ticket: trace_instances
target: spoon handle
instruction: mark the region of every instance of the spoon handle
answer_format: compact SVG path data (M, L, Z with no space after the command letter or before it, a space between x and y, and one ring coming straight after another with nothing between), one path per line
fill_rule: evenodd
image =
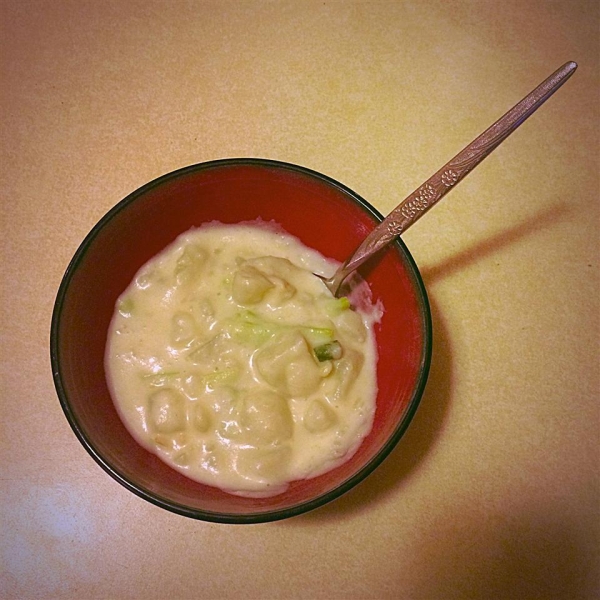
M550 76L522 100L447 163L394 209L365 239L334 277L338 287L348 275L369 258L406 230L414 223L472 170L547 100L555 92L564 84L577 68L577 63L567 62Z

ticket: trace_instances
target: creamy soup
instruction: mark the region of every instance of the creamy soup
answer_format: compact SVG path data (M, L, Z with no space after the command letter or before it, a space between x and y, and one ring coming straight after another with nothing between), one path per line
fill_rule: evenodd
M258 223L237 225L210 224L186 233L142 267L118 301L110 327L106 357L107 376L113 399L121 418L137 441L172 467L196 480L238 495L267 496L283 492L290 481L318 476L349 459L372 427L376 395L376 349L373 328L379 312L363 301L357 311L349 298L335 299L313 272L330 274L337 266L276 227Z

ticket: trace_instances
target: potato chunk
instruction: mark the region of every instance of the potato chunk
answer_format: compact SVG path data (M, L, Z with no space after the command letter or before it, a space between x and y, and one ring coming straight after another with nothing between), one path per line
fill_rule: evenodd
M193 424L195 428L198 432L207 432L211 424L211 418L208 409L201 404L202 403L197 402L194 407L193 413L194 417L193 420Z
M265 345L256 355L255 363L259 373L268 383L281 393L293 396L305 396L315 391L321 382L322 372L306 340L299 331L293 330L278 335Z
M217 334L197 347L193 348L187 356L188 360L194 365L201 367L204 371L209 372L223 366L226 358L231 354L231 349L228 343L227 337L222 334Z
M337 418L333 409L324 401L317 399L312 402L307 408L303 418L303 423L306 429L312 433L319 433L327 430L336 422Z
M240 450L237 460L237 469L240 474L246 477L257 478L267 481L272 485L276 485L282 481L286 480L288 476L288 470L292 454L290 447L288 445L266 448L244 448Z
M270 282L271 286L268 299L271 305L278 306L290 300L296 293L297 289L293 283L296 278L305 276L302 270L287 259L278 257L261 257L247 262L248 266L251 266L266 276Z
M293 433L293 419L286 399L277 393L266 391L260 391L246 396L243 400L242 426L245 431L247 442L253 445L261 445L282 442L291 438Z
M312 353L304 353L304 352L291 361L285 368L285 379L287 389L292 397L301 396L307 396L317 390L321 382L323 372L313 357Z
M336 405L347 402L350 397L350 393L361 372L364 362L364 355L356 350L348 350L342 358L335 363L335 368L331 380L336 386L333 391L328 397Z
M247 262L268 275L273 275L282 278L287 279L294 274L302 273L304 271L285 258L273 256L264 256L253 259Z
M190 282L199 277L202 273L209 256L208 250L199 245L188 245L185 249L177 261L175 271L176 280L178 284Z
M240 304L246 305L255 304L261 301L268 290L274 287L272 282L260 271L251 265L243 265L235 274L233 280L233 287L232 291L233 299Z
M198 297L195 290L193 293L193 299L191 305L191 313L195 321L197 327L205 336L215 321L215 310L211 301L207 298L202 296Z
M196 331L196 325L194 319L190 313L178 312L171 318L171 343L177 347L182 347L188 345L194 338Z
M365 340L367 336L367 332L363 321L359 314L352 310L344 310L339 316L336 323L341 332L353 339L362 344Z
M185 430L186 424L186 410L184 398L176 391L172 389L161 389L150 396L148 400L148 426L156 433L163 433L170 434Z

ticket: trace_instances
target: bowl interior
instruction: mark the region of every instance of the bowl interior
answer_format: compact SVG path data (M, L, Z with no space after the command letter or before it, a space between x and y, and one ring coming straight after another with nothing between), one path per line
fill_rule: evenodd
M343 261L381 218L369 205L345 187L328 178L302 168L272 161L234 159L192 166L160 178L128 196L98 223L81 245L65 274L56 302L51 333L51 355L56 386L65 414L81 442L106 471L131 490L160 506L191 517L224 522L253 522L277 519L303 512L331 500L365 477L387 455L405 430L416 408L426 380L431 351L431 328L428 302L416 267L404 246L399 242L368 265L367 277L375 300L381 300L385 312L377 329L379 391L373 429L350 461L315 479L293 482L285 493L271 498L253 499L234 496L187 479L138 445L126 430L115 409L106 382L103 362L107 333L117 297L126 288L139 268L183 232L208 221L235 223L256 219L273 220L306 244L329 256Z

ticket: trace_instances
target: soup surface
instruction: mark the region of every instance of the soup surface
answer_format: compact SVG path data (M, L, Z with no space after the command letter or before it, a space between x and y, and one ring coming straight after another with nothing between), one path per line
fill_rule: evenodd
M190 478L242 496L268 496L283 492L291 480L315 477L348 460L371 429L376 401L376 348L373 327L381 311L372 305L365 282L355 287L350 298L335 299L314 273L331 274L337 265L270 223L227 225L212 223L187 232L142 267L118 301L110 327L105 361L108 381L116 408L129 431L141 445Z

